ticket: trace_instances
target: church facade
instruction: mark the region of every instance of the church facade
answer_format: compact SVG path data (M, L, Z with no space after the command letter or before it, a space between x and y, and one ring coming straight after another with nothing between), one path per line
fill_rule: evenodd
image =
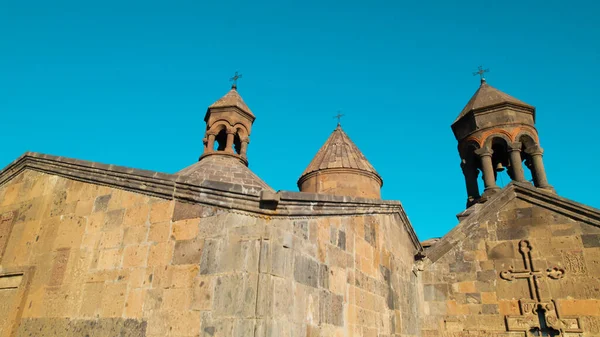
M144 336L335 337L600 336L600 211L558 196L546 176L538 134L535 125L535 108L488 85L485 80L452 125L458 144L467 193L466 209L458 215L459 224L442 238L420 243L399 201L381 201L380 192L383 180L339 124L298 180L299 192L275 191L248 168L247 150L255 116L240 96L235 86L207 109L204 149L199 161L173 175L27 152L0 172L0 337L11 336ZM505 169L513 181L502 189L496 185L497 173ZM478 174L482 174L483 186L478 186Z

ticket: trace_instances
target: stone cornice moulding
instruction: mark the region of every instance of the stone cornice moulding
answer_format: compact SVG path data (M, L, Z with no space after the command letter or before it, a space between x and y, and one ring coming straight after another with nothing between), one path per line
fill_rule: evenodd
M263 207L261 202L266 200L261 194L250 193L241 185L212 181L200 181L177 175L124 167L31 152L27 152L0 171L0 187L17 175L27 169L83 182L113 187L160 198L201 204L252 213L262 216L279 217L346 216L376 214L398 214L416 250L422 250L419 240L400 202L354 197L346 197L311 193L280 191L267 197L269 201L276 200L272 207Z

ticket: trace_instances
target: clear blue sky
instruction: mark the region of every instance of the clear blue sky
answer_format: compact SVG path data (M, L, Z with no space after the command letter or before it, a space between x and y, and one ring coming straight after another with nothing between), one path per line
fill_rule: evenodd
M561 195L600 209L598 84L600 77L600 5L595 1L333 1L38 1L0 0L0 167L7 165L26 150L171 173L195 162L202 150L205 108L229 90L228 78L238 69L243 75L238 91L257 116L249 148L250 168L277 190L297 190L296 180L335 126L334 116L339 109L345 114L342 126L384 178L383 198L401 200L420 239L443 235L457 223L455 214L464 209L466 194L451 124L480 83L472 74L480 63L491 70L487 77L489 84L537 107L537 120L549 180Z

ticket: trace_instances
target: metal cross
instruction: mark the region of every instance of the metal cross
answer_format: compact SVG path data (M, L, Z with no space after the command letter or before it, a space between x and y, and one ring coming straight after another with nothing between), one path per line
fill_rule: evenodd
M337 118L338 120L338 126L342 125L341 124L341 117L345 116L343 115L345 114L341 114L339 110L338 113L338 114L332 118Z
M478 67L478 71L473 73L473 76L479 75L482 82L485 81L484 74L487 72L489 72L489 69L485 69L485 71L481 65Z
M241 78L242 78L242 74L238 74L238 71L236 71L233 77L229 78L231 79L229 80L233 82L232 87L237 87L237 80Z
M559 279L563 277L565 272L561 269L555 267L551 269L547 269L546 271L538 271L534 269L531 254L531 246L528 240L522 240L519 244L519 250L523 258L525 270L515 271L512 265L509 270L500 272L500 277L506 280L511 281L518 279L527 279L528 281L531 299L540 302L542 301L540 293L540 287L537 280L545 276L554 279Z

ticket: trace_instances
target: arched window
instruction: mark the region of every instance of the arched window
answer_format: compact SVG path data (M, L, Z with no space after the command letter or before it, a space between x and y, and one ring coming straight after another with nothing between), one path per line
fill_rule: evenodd
M223 151L226 149L227 137L226 129L222 128L216 136L215 139L214 146L214 150L217 151Z
M523 162L524 160L525 166L529 169L525 170L524 169L525 179L528 181L535 184L535 176L532 163L532 157L528 154L526 150L535 146L536 144L534 138L527 134L523 134L519 136L518 140L521 144L521 155Z
M234 153L239 154L241 153L241 139L238 131L235 135L234 137L234 141L233 145Z

